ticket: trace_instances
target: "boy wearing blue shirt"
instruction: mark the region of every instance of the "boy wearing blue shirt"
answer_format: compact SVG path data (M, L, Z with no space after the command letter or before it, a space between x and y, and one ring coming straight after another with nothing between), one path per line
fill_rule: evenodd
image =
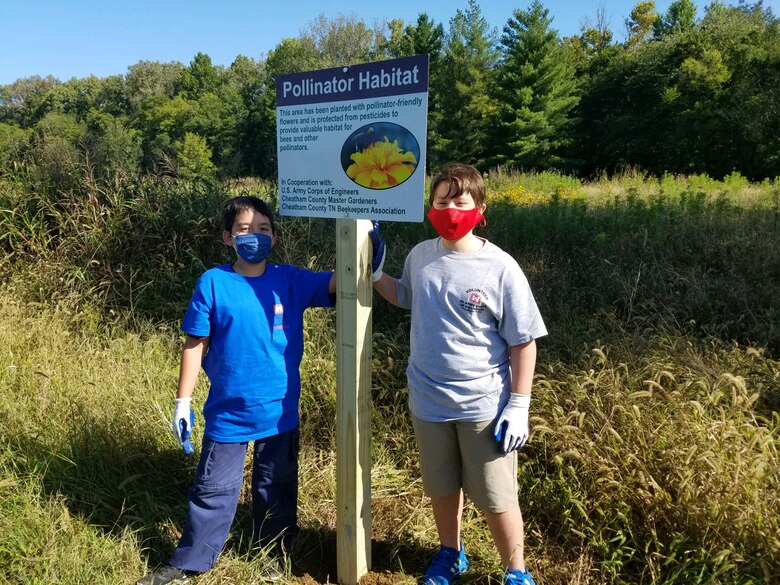
M505 568L503 585L534 585L524 561L524 528L517 496L517 451L528 439L528 414L536 354L535 339L547 333L527 281L516 261L506 252L472 232L477 225L484 224L485 186L480 174L472 165L450 164L431 180L428 218L441 237L419 243L408 253L400 280L382 273L385 250L376 226L371 235L374 242L373 278L375 289L392 304L411 310L411 341L407 376L410 410L420 452L420 466L425 494L430 497L441 547L422 580L422 585L449 585L470 566L460 536L464 491L484 514Z
M184 532L166 567L140 580L138 585L155 585L186 582L192 574L209 570L220 555L234 518L242 483L245 457L249 441L254 441L252 475L253 541L261 547L271 546L275 553L264 575L267 580L281 579L279 556L288 545L297 525L300 372L299 368L303 353L303 313L308 307L332 307L335 303L335 275L331 272L314 272L288 265L270 263L266 260L275 241L273 216L269 207L257 197L236 197L227 202L222 217L222 241L237 252L236 262L208 270L199 278L181 327L186 332L172 423L173 436L185 447L191 430L191 398L201 366L210 380L209 393L203 409L205 425L201 454L189 500Z

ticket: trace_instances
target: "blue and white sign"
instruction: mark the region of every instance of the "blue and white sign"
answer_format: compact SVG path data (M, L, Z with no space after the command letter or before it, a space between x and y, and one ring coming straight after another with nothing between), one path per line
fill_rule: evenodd
M421 55L379 62L278 76L276 81L277 99L277 144L280 211L281 215L331 218L368 219L420 222L423 217L428 95L428 55Z

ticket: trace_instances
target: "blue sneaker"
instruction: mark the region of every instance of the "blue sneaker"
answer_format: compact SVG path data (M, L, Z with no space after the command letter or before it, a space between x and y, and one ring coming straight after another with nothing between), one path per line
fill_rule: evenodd
M522 572L518 570L507 570L504 574L502 580L502 585L535 585L535 582L526 566L526 572Z
M421 585L451 585L456 577L464 573L469 568L469 563L462 545L460 551L452 548L441 545L439 551L434 558L427 570L421 582Z

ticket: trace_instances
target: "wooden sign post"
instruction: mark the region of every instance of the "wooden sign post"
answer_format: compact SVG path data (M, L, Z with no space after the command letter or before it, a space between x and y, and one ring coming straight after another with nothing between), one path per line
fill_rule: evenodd
M336 252L337 292L337 564L339 585L355 585L370 568L371 519L370 498L370 454L372 307L370 220L419 222L423 220L428 96L428 55L417 55L390 60L276 76L278 174L279 178L279 212L286 216L333 218L337 220Z
M372 292L371 269L371 243L368 234L372 223L368 220L339 219L337 223L336 261L337 279L337 414L336 427L337 449L337 558L338 580L341 585L357 585L360 578L370 569L371 521L370 492L371 450L370 446L371 424Z

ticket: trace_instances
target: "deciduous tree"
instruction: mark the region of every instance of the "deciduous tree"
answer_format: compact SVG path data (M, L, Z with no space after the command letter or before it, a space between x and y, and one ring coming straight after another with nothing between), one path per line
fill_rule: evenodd
M659 17L656 11L654 0L639 1L632 10L629 16L626 20L626 26L628 34L626 44L629 48L633 48L641 44L649 38Z
M217 94L220 83L220 69L213 65L210 57L206 54L198 52L191 62L189 67L181 70L177 81L179 91L189 98L197 100L198 98L207 93Z
M176 90L176 85L180 72L184 68L180 62L161 63L153 61L141 61L128 67L128 72L125 76L128 98L132 106L136 107L148 98L158 96L170 98L174 97Z

